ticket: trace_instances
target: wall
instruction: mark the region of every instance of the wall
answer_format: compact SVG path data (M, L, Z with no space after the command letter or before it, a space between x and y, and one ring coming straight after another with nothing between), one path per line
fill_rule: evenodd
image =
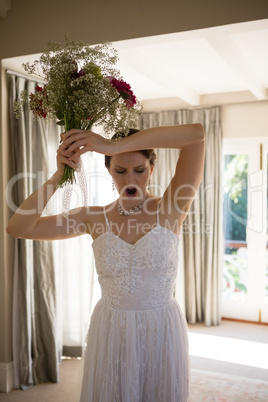
M239 139L249 137L263 137L266 142L268 142L268 101L264 101L262 102L251 102L243 104L242 103L227 105L223 106L223 132L225 138L235 138Z
M227 0L223 1L207 0L169 0L158 2L154 0L136 0L132 2L126 2L122 0L107 0L101 3L93 0L60 1L52 0L41 1L37 0L12 0L11 9L5 18L0 19L0 59L41 52L43 48L49 40L61 41L64 34L68 34L75 39L81 39L92 44L107 40L113 41L196 29L268 18L268 0ZM12 262L12 239L6 234L5 229L8 218L8 213L3 196L0 200L0 369L0 390L8 391L11 386L12 361L11 338ZM0 187L3 194L8 180L11 174L8 141L7 90L3 70L1 76L1 98L0 111L1 115L0 166ZM228 132L232 130L232 118L238 119L239 113L245 125L245 117L250 120L252 116L243 113L243 105L238 114L231 108L225 110ZM256 106L253 112L262 117L259 119L260 131L266 132L267 123L263 116L261 106Z
M4 58L41 52L48 40L61 40L63 35L67 33L75 39L82 39L92 44L105 40L113 41L197 29L268 18L268 0L254 0L254 5L251 0L227 0L223 1L207 0L167 0L163 1L147 0L138 0L126 2L125 0L105 0L101 2L94 0L67 0L63 1L51 0L42 1L38 0L11 0L11 9L7 14L6 18L0 20L0 58Z

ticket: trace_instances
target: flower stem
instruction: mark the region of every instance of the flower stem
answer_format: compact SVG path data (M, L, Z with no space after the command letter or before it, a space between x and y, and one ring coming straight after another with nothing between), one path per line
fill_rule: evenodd
M72 184L76 182L75 173L74 169L67 165L65 165L64 170L63 176L59 182L57 187L63 187L64 185L68 183Z
M95 121L99 120L98 119L104 111L105 112L108 108L109 107L105 107L103 108L94 116L92 118L90 122L91 125L93 125ZM109 106L116 102L116 101L120 99L121 95L119 95L114 99L113 99L109 105Z
M68 183L72 184L76 182L75 173L74 169L70 167L71 166L65 164L64 171L63 175L59 183L58 182L58 187L62 187L66 184ZM65 131L66 132L75 127L71 127L73 126L72 119L68 118L66 113L64 113Z

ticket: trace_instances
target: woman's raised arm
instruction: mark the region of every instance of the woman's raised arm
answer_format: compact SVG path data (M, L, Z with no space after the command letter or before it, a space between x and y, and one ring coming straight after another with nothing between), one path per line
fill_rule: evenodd
M119 142L116 147L118 153L151 148L175 148L180 149L180 155L176 166L175 173L164 194L160 202L160 209L162 217L162 225L167 226L176 232L179 232L182 224L187 214L196 195L202 179L204 166L205 150L205 134L202 124L186 124L184 125L152 128L147 130L141 131Z
M62 135L63 142L61 148L64 155L71 161L76 162L80 155L88 151L95 151L104 154L110 155L146 149L159 148L171 148L180 150L180 154L174 175L161 200L161 213L168 221L169 225L176 220L178 231L195 197L202 178L204 165L205 147L205 136L203 126L198 124L189 124L172 126L158 127L142 130L117 142L110 141L90 131L72 130Z
M90 151L95 151L104 154L111 155L145 149L160 148L172 148L183 149L190 145L204 141L204 135L203 126L200 124L187 124L183 125L150 128L145 130L141 130L134 135L123 138L117 142L110 141L93 132L74 129L66 133L62 134L63 141L60 147L61 152L67 157L69 161L77 162L80 156L84 153Z

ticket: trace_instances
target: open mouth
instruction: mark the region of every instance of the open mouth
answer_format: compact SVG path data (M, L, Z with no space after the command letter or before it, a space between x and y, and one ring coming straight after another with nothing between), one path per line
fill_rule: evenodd
M131 196L132 197L136 195L137 191L138 190L134 187L130 187L126 189L126 192L127 196Z

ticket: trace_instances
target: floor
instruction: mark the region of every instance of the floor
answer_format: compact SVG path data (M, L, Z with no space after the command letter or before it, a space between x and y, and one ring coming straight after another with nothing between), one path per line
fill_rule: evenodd
M188 326L191 366L192 369L211 372L215 374L219 373L259 380L263 380L268 382L268 369L263 367L268 366L268 326L262 325L235 322L223 320L220 326L208 327L202 324L190 325ZM60 384L41 384L32 388L27 391L15 390L7 394L0 393L0 402L27 402L31 401L46 402L75 402L77 393L78 375L81 364L80 360L70 359L63 362L60 369ZM213 401L223 400L214 397ZM211 399L201 399L204 400L213 400Z
M194 369L203 370L261 380L268 381L268 325L263 325L222 320L221 326L207 327L203 324L188 325L191 366Z

